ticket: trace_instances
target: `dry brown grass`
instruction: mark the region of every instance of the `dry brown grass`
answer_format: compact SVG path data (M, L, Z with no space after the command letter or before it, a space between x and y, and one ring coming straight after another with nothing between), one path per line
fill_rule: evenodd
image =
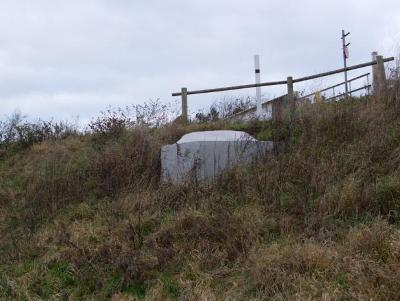
M250 256L250 268L256 284L260 290L259 294L283 300L319 299L332 300L367 300L371 298L375 300L397 300L399 296L398 286L399 260L397 248L399 244L399 230L378 219L373 224L352 228L341 242L331 242L319 243L308 240L300 242L293 241L281 242L270 245L257 250Z
M305 282L309 281L312 289L313 282L319 286L324 286L338 272L336 262L339 258L338 254L334 249L315 243L309 241L302 243L286 244L282 243L278 244L273 244L253 253L250 259L252 270L252 274L255 280L256 285L265 294L270 297L280 295L284 298L288 298L299 292L299 288Z
M51 141L17 152L2 154L0 165L0 298L7 300L277 300L400 300L400 237L398 216L400 209L400 123L397 91L379 101L375 99L354 100L345 103L323 104L302 108L293 124L253 123L245 129L254 134L262 132L287 143L282 152L268 155L260 163L247 167L240 167L228 172L212 186L169 187L159 184L159 153L161 145L172 142L188 131L208 129L240 128L244 126L225 122L184 126L175 124L161 129L140 128L122 132L115 136L93 136L73 137L60 141Z

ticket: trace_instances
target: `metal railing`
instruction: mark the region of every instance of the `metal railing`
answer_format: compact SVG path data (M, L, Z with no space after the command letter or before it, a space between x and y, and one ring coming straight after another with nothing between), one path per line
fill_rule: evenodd
M368 90L373 86L369 85L365 85L365 86L352 90L349 91L349 95L350 94L365 90ZM336 95L329 98L325 99L325 101L328 101L336 99L340 99L346 96L346 93L343 93Z
M297 98L296 100L301 100L306 99L313 96L318 93L322 93L331 90L333 90L334 98L335 96L335 88L342 86L346 84L346 82L342 82L328 87L303 96ZM366 73L366 74L361 75L353 78L347 81L347 83L350 83L357 80L370 76L370 73ZM349 93L351 96L351 93L358 92L354 90L352 91L350 91ZM339 98L339 95L338 96Z

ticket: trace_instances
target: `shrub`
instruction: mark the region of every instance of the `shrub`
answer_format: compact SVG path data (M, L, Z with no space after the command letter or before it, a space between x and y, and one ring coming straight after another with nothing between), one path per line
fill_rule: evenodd
M104 135L106 134L111 135L120 135L124 130L142 127L158 128L164 126L170 122L177 115L173 111L170 104L163 104L158 100L151 100L143 105L133 105L122 108L114 108L110 107L108 110L101 112L99 117L89 123L89 129L94 133Z
M77 126L67 122L57 122L52 120L48 121L37 120L36 122L31 122L27 121L25 116L20 113L16 112L5 121L0 122L0 146L6 147L11 145L15 145L24 148L28 147L36 143L41 143L45 141L51 140L64 139L72 135L77 135L78 133Z

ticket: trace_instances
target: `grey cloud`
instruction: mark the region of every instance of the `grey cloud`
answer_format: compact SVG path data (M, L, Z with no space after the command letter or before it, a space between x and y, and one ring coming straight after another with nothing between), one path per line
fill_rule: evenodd
M65 118L78 115L85 120L95 115L108 104L119 106L143 102L151 98L161 98L164 102L173 101L170 93L184 86L193 89L253 82L252 62L255 52L262 56L263 80L275 80L284 78L289 75L298 76L340 67L341 57L339 33L342 27L352 32L351 63L358 63L370 59L370 52L375 49L387 55L392 55L400 37L400 3L396 0L372 1L356 0L344 1L284 0L218 1L204 0L172 1L89 0L85 1L37 0L1 0L0 5L0 100L3 104L0 115L9 114L15 107L34 117L48 117ZM191 109L196 110L206 107L222 94L195 96L189 99ZM279 88L264 89L264 94L277 95L284 92ZM253 90L237 92L241 94L254 94Z

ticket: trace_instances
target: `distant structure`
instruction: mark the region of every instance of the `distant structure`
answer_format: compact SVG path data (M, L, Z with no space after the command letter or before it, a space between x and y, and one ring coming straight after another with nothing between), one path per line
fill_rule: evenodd
M262 113L258 116L256 107L252 107L234 114L229 118L233 120L247 121L255 119L266 120L272 120L270 119L279 120L282 116L284 107L289 103L289 99L288 95L283 95L271 100L264 100L262 103ZM296 97L298 94L296 91L295 93Z

